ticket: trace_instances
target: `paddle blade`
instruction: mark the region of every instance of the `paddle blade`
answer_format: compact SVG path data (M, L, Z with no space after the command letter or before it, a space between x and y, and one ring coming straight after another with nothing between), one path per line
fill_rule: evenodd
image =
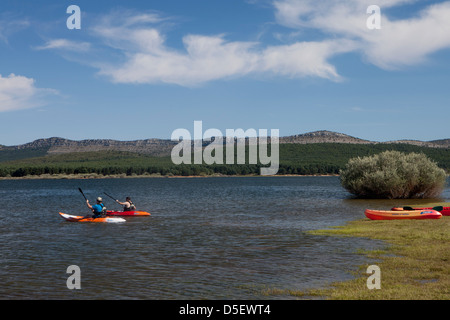
M443 206L438 206L431 208L436 211L440 211L438 212L443 211Z

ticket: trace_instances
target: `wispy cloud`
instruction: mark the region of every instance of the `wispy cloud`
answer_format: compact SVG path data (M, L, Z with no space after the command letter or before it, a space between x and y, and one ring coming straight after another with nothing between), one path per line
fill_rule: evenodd
M309 0L278 0L273 2L277 22L283 25L296 30L317 29L330 36L337 36L344 39L354 39L358 44L358 50L373 64L384 69L394 69L417 64L425 61L429 55L441 49L450 48L450 25L447 20L450 15L450 1L431 4L411 18L393 20L383 13L390 8L416 2L418 0L379 0L375 2L382 9L382 19L381 30L369 30L366 26L367 13L366 9L374 1L362 0L346 0L342 1L328 0L319 1Z
M20 110L41 106L45 104L42 99L45 96L49 94L56 94L57 92L52 89L47 89L37 88L35 85L35 80L27 77L13 74L11 74L5 78L0 75L0 112Z
M8 13L0 13L0 40L4 43L9 43L9 38L15 33L25 29L29 27L30 23L28 19L14 16Z
M91 46L91 44L87 42L80 42L72 41L65 39L54 39L46 42L44 45L35 47L36 50L49 50L54 49L70 51L77 52L86 52L90 50Z
M365 60L379 67L387 70L414 65L425 61L429 55L441 49L450 48L450 25L447 20L450 15L450 0L430 5L410 18L395 20L383 14L383 10L416 2L418 0L377 0L378 5L382 8L382 30L369 30L366 25L367 15L366 10L372 0L272 0L276 24L287 27L285 36L278 30L276 36L282 44L265 44L259 39L252 41L233 41L223 34L212 35L190 34L183 35L181 48L168 46L168 34L161 25L169 23L171 19L157 12L138 12L130 10L113 11L100 16L91 28L94 39L91 43L85 42L78 43L64 39L53 39L35 49L81 52L88 53L100 48L105 53L100 61L97 55L87 56L88 64L97 69L98 73L117 83L153 84L158 83L168 83L191 87L212 81L250 76L269 76L294 78L311 77L340 81L341 77L336 67L331 61L335 56L351 52L360 52ZM313 40L301 41L301 36L311 29L318 30L321 36Z
M249 75L262 74L278 75L292 77L303 77L311 76L337 80L341 79L334 67L327 60L337 54L354 50L354 46L351 41L298 42L288 45L268 46L264 47L260 42L228 41L224 35L207 36L194 34L185 35L182 40L184 50L178 50L167 46L165 37L152 20L152 25L132 23L139 20L131 14L127 19L121 17L122 24L118 25L116 19L108 18L103 19L103 23L95 28L96 33L107 45L121 50L126 62L104 65L100 66L100 74L110 77L114 82L123 83L170 83L186 86L195 86L209 81L239 77ZM107 22L116 21L114 25Z

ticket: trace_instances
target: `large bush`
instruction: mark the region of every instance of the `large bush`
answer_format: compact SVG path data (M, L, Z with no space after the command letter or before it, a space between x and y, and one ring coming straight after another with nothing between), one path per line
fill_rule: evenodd
M431 198L439 196L445 186L446 180L446 172L429 159L423 154L411 153L407 154L396 151L387 151L373 156L361 157L350 159L345 168L339 172L342 186L355 195L363 197L390 198Z

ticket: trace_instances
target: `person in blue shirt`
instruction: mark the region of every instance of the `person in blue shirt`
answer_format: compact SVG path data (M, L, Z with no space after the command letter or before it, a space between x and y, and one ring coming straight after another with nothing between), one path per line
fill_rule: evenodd
M103 213L106 212L106 208L103 203L101 197L98 197L96 200L96 204L94 205L90 205L89 200L86 200L86 203L88 207L92 210L93 214L92 218L97 218L101 216L102 216Z

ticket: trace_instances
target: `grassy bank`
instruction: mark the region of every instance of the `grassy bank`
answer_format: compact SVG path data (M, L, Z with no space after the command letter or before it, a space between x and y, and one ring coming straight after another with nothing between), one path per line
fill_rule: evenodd
M349 281L333 283L329 288L305 292L271 289L264 292L268 295L288 295L306 298L317 297L329 299L350 299L379 300L384 299L393 300L397 299L406 300L450 300L450 217L445 216L437 220L374 221L366 219L351 222L344 226L325 230L310 231L311 234L318 235L354 237L356 242L358 237L362 237L386 241L387 245L383 250L365 251L358 252L366 255L371 259L375 259L375 264L381 268L381 289L368 290L367 285L367 280L370 275L365 272L369 264L360 266L354 273L356 279Z

